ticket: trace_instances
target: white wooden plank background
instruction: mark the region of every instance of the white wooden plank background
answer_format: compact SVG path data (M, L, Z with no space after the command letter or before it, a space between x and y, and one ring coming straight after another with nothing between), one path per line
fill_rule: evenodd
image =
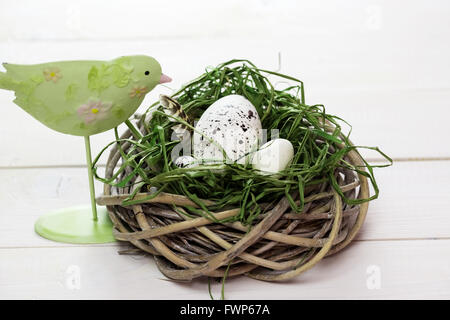
M281 71L305 81L307 103L324 103L329 112L340 116L353 124L353 141L360 145L379 146L397 161L392 168L375 170L381 190L380 198L370 204L368 217L355 243L341 254L328 258L296 280L282 284L270 284L242 278L228 281L227 298L272 298L287 299L310 298L450 298L450 154L448 124L450 113L450 19L450 3L444 0L384 1L377 0L323 1L187 1L68 1L44 0L40 1L0 1L0 62L33 63L62 59L108 59L125 54L143 53L155 56L175 81L166 87L158 87L144 101L141 112L161 93L168 93L203 72L204 68L234 58L248 58L261 67L273 70L278 69L278 53L281 53ZM0 298L51 298L176 299L189 298L208 299L206 281L200 280L188 285L165 281L150 257L118 256L119 244L79 246L53 243L34 234L33 225L38 216L52 209L89 202L82 139L52 132L14 105L12 92L0 91L0 202ZM114 137L111 131L92 137L94 154ZM370 279L371 266L380 271L381 288L371 290L367 284ZM80 269L81 288L76 289L68 284L74 267ZM370 159L380 160L377 154L362 152ZM97 192L101 193L101 184L97 182ZM427 161L410 161L418 157ZM219 296L219 285L214 290Z
M420 298L437 299L448 298L448 281L450 274L448 259L450 252L450 240L422 240L414 241L355 242L349 250L328 258L300 277L286 283L268 283L240 277L228 279L225 294L228 299L352 299L402 298L415 299ZM116 254L117 248L111 247L74 247L69 250L65 248L36 248L0 249L0 281L1 285L0 298L56 299L209 299L207 283L204 279L185 284L165 280L150 257L141 256L133 257ZM381 282L379 288L371 289L367 284L373 266L378 269ZM211 288L216 299L220 297L220 285L216 284ZM79 272L79 279L72 281L75 272Z

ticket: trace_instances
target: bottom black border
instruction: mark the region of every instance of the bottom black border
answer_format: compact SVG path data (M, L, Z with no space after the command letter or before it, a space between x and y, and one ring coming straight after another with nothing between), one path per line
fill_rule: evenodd
M437 307L441 307L443 311L447 311L450 304L449 300L433 301L410 300L406 301L392 300L329 300L325 301L309 300L186 300L113 300L109 301L103 300L30 300L24 301L12 300L0 301L0 306L3 312L10 308L16 315L22 312L31 311L36 315L42 310L42 314L68 316L92 317L97 314L100 316L127 317L127 319L148 318L156 318L164 320L186 319L281 319L288 316L298 318L311 317L310 313L321 317L328 316L345 316L351 310L362 309L366 315L373 317L390 315L394 307L403 313L414 313L420 309L429 310L429 305L433 303L433 312L438 312Z

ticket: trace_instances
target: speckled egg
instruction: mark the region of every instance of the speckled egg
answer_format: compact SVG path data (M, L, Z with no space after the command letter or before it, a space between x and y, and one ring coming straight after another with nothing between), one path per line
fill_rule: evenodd
M174 162L175 166L176 166L179 168L190 168L194 166L196 161L193 157L189 156L179 156Z
M252 160L252 164L253 168L259 170L261 174L265 175L272 174L276 174L285 169L289 166L293 159L294 155L294 149L292 143L288 140L279 138L269 141L261 146L258 151L254 153Z
M262 128L259 116L255 108L250 101L240 95L228 95L214 102L203 114L196 125L196 130L204 134L202 135L197 132L194 133L193 142L193 151L195 159L201 159L205 162L221 162L225 160L221 147L225 151L227 156L232 162L245 163L245 155L250 152L256 150L258 145L258 139ZM216 144L212 143L210 139L216 142Z

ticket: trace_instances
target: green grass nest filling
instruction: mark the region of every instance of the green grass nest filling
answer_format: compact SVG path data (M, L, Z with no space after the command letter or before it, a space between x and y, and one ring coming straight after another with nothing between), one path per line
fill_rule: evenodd
M267 129L268 135L271 129L279 129L279 137L290 140L294 147L294 158L291 165L276 177L258 174L251 165L229 164L202 165L192 168L178 168L172 163L170 155L173 148L180 141L171 141L171 127L179 122L187 125L193 130L192 126L180 119L176 118L177 122L169 121L169 116L164 113L158 101L148 108L147 113L153 112L150 122L143 122L147 133L143 135L130 121L126 122L135 139L120 139L116 128L116 139L104 148L94 160L94 170L96 177L104 183L120 187L134 186L134 191L122 205L129 205L142 203L162 192L184 195L197 204L200 208L186 207L188 214L192 216L207 216L214 220L213 212L232 207L241 207L240 214L225 221L240 221L245 224L250 224L262 212L260 203L275 203L285 195L290 203L292 210L300 214L303 210L305 189L309 186L328 181L346 203L354 205L369 201L378 197L379 191L373 172L373 167L382 167L392 164L392 160L376 147L352 146L349 140L351 129L349 124L339 117L327 114L324 105L306 105L303 82L287 75L258 68L248 60L232 60L208 69L201 76L184 86L172 96L179 102L190 119L197 120L210 105L220 98L232 94L244 95L255 106L262 123L262 128ZM345 167L368 178L375 193L367 199L347 199L337 183L335 172L338 167ZM96 173L98 160L107 149L117 143L122 156L123 163L109 180L101 177ZM359 168L344 160L347 153L360 147L375 150L390 162L376 166L371 165L363 159L365 165ZM151 185L159 190L147 198L133 201L133 196L139 192L148 192ZM288 82L293 85L283 89L275 89L274 84L279 81ZM127 141L133 146L125 152L120 146ZM350 134L343 135L341 124L348 125ZM201 199L213 200L215 204L207 207ZM294 201L291 194L298 194L299 202ZM131 167L130 173L125 174L126 167Z

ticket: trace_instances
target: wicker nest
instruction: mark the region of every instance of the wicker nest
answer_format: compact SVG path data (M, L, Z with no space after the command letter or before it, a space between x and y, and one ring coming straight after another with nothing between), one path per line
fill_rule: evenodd
M279 199L278 203L266 206L265 213L258 216L251 228L238 222L228 223L216 223L204 217L190 218L173 210L169 204L196 206L188 198L178 195L163 193L145 203L126 207L120 204L133 192L132 187L124 188L114 187L108 184L104 184L104 196L97 199L98 204L106 205L115 228L115 239L129 242L141 250L154 256L157 266L164 275L172 279L188 281L201 276L216 277L244 275L257 279L268 281L278 281L292 278L311 268L322 259L343 249L353 240L363 223L368 209L368 202L358 205L347 205L328 182L305 190L305 207L301 214L293 213L286 198ZM370 198L367 178L350 170L337 168L335 174L345 196L350 199L359 199ZM110 153L106 168L106 178L111 178L121 157L119 150L116 146ZM345 160L354 165L364 165L360 155L352 149L346 156ZM240 208L230 208L214 214L219 220L237 214ZM128 129L121 138L126 139L133 136ZM141 120L138 126L143 134L147 134ZM126 151L131 145L125 142L121 148ZM136 198L149 196L145 193L139 193ZM125 171L119 179L128 173ZM299 195L293 194L294 199Z

